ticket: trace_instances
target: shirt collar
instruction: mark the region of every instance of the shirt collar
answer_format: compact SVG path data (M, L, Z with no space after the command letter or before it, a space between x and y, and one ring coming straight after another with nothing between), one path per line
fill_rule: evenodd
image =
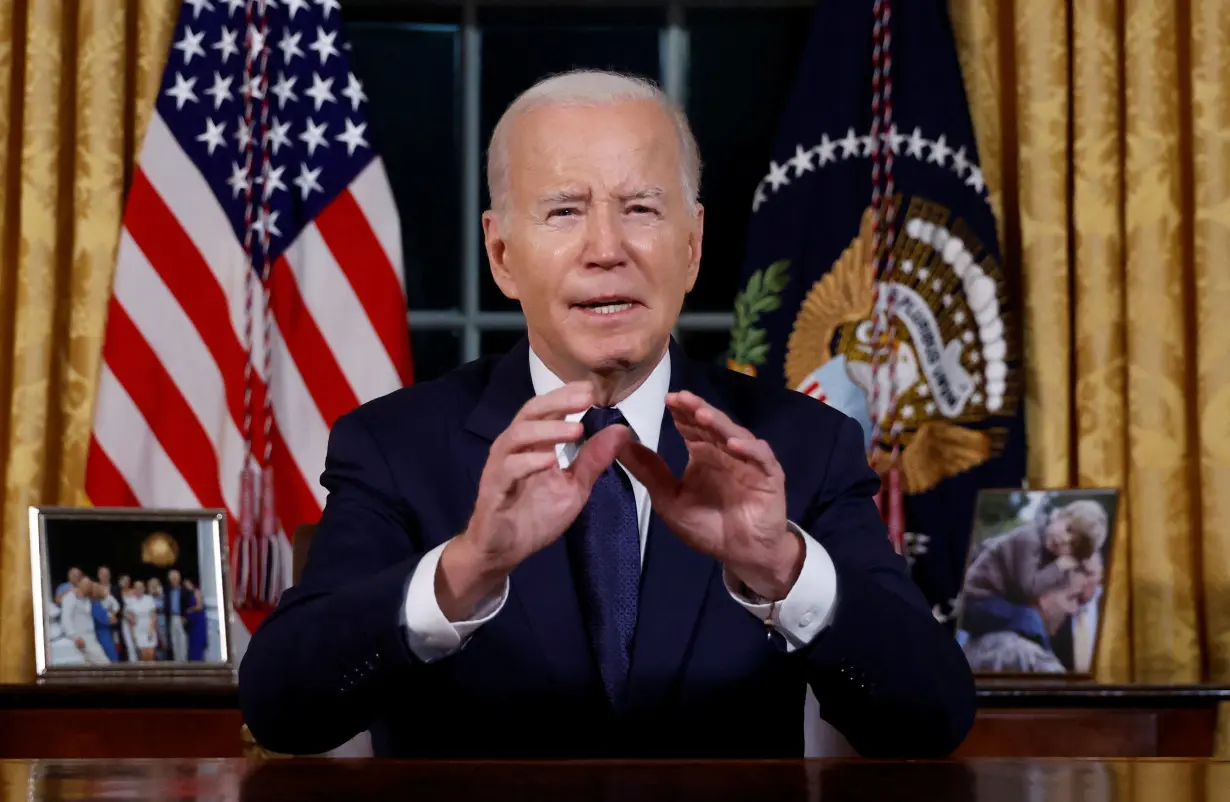
M639 443L656 452L665 408L665 396L669 390L671 370L670 354L668 348L649 376L626 398L614 406L623 414ZM529 367L535 394L541 395L563 386L564 382L546 366L531 347L529 353ZM569 415L566 419L570 421L578 421L584 416L583 412Z

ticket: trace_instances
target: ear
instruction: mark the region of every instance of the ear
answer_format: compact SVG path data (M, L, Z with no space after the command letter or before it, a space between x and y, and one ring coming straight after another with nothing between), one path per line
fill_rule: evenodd
M518 300L515 278L506 261L507 245L498 214L488 209L482 216L485 246L492 275L495 282L505 296L513 300Z
M689 237L689 248L690 252L687 273L687 292L690 292L693 288L698 276L702 252L702 247L704 224L704 206L698 203L693 230Z

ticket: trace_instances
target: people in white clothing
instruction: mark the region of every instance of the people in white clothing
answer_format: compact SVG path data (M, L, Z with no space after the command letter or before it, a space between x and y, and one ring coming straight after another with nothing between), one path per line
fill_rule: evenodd
M86 663L93 665L107 664L111 662L98 640L96 633L92 607L93 582L87 577L82 577L74 589L74 593L64 595L62 599L60 622L64 633L81 653Z
M137 662L138 656L129 617L126 612L133 595L131 576L124 574L119 577L121 616L121 631L126 659L130 662Z
M157 637L157 643L155 653L156 660L165 662L169 657L169 650L168 635L165 608L166 599L160 579L156 577L150 577L148 584L148 594L155 604L155 617Z
M139 654L139 660L143 662L151 662L155 660L155 650L158 642L155 615L156 604L153 598L145 593L145 583L138 580L132 587L125 610L126 625L130 630L132 639Z

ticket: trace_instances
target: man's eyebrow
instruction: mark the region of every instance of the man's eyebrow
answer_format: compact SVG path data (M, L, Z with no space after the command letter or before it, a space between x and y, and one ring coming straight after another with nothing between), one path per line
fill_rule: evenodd
M589 192L578 190L560 190L543 195L539 199L539 204L572 203L583 202L589 200Z
M620 194L620 199L625 201L632 200L662 199L666 194L663 188L656 186L648 186L628 193Z

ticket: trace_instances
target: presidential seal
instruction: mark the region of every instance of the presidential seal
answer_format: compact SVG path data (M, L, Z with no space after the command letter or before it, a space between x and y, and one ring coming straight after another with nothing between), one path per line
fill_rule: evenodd
M990 425L993 418L1015 414L1020 391L1007 366L1015 358L1002 311L1003 283L1000 267L961 220L952 220L947 208L922 198L910 198L893 250L893 265L876 293L871 209L864 213L858 234L825 274L812 285L799 309L788 341L784 369L789 385L846 413L861 423L873 464L880 470L889 467L888 441L901 446L900 459L906 494L924 493L946 479L980 465L1002 450L1006 429ZM875 358L873 302L895 322L895 336L889 353ZM895 422L876 445L870 442L875 422L890 416Z

